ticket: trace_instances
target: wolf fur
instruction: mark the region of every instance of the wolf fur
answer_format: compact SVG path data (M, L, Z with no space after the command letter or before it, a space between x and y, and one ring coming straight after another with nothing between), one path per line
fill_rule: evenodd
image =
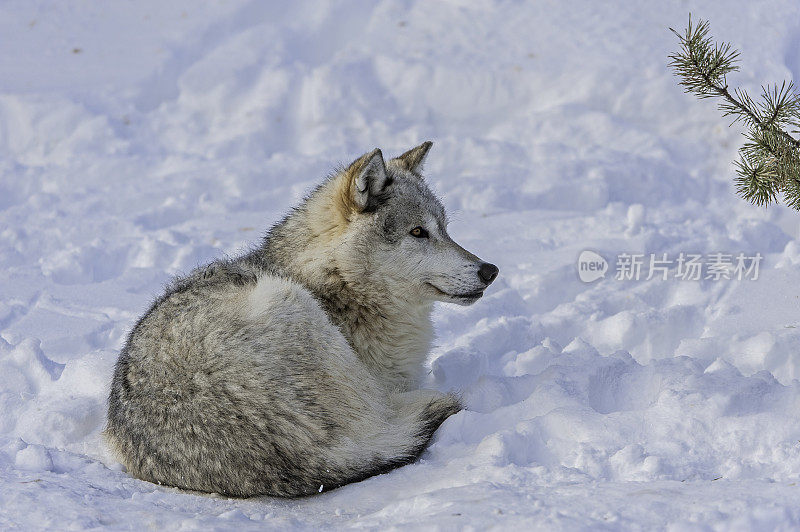
M117 361L109 398L106 438L132 476L157 483L238 497L261 495L303 496L365 478L413 461L424 449L441 422L462 408L457 395L419 389L422 367L432 342L431 308L434 300L470 304L479 298L498 270L457 245L447 234L444 208L422 179L421 168L431 144L427 142L387 162L377 148L331 176L268 233L259 247L242 257L216 261L176 280L135 325Z

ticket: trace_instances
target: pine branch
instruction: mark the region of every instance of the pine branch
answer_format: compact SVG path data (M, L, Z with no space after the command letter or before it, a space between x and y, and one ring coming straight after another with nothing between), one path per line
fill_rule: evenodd
M727 75L738 70L739 52L728 43L715 43L709 35L709 22L701 20L695 27L690 16L687 28L683 34L669 28L679 38L680 50L669 56L671 67L686 92L694 94L700 98L721 98L719 108L725 116L733 116L733 123L741 122L750 130L745 134L747 141L740 150L740 160L736 163L738 176L736 180L737 193L745 199L759 206L765 206L777 201L780 193L789 207L800 210L800 141L783 129L789 126L800 127L800 96L796 92L793 82L784 82L771 88L763 86L760 101L756 101L744 90L736 88L731 95L727 81Z

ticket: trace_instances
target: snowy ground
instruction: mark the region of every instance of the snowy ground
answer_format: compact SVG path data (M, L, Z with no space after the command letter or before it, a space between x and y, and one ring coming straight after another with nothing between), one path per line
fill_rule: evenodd
M665 64L676 43L667 26L684 27L688 11L711 20L715 36L734 41L742 51L743 70L730 81L752 89L769 80L800 79L800 5L791 0L771 2L429 2L392 1L325 4L245 2L52 2L24 0L0 3L0 528L239 529L331 526L457 528L467 525L559 529L788 529L800 527L800 214L781 208L757 209L733 195L731 164L740 141L738 127L728 128L712 105L682 94ZM435 142L426 170L454 217L450 232L462 245L500 266L501 277L476 306L437 308L438 346L431 357L430 387L462 389L470 408L446 421L420 463L306 500L231 500L162 488L130 478L109 455L100 438L110 373L125 334L170 276L225 253L241 251L331 168L377 146L392 155L428 138ZM615 280L617 254L682 253L763 254L758 280ZM604 280L581 283L575 260L587 248L612 262Z

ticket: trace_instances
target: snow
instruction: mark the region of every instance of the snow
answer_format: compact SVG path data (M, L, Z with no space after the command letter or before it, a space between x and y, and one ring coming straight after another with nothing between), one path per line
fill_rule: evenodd
M31 1L0 3L0 529L232 529L358 527L603 529L740 530L800 528L800 291L800 214L783 208L758 209L735 197L731 178L741 130L728 127L712 104L683 95L665 64L677 41L666 27L683 28L689 12L711 20L713 33L742 49L742 70L729 81L757 92L763 82L800 78L800 5L791 1L670 2L406 2L268 3L255 1L95 3ZM435 142L427 167L428 178L452 213L451 233L463 246L500 267L500 278L474 307L436 307L437 346L431 356L428 386L462 391L469 408L445 422L418 464L303 500L237 500L184 492L132 479L114 460L100 438L112 366L128 330L170 277L220 255L240 253L332 168L375 148L394 155L428 138ZM613 260L618 254L763 254L758 280L616 280ZM604 278L581 283L575 261L587 249L611 262Z

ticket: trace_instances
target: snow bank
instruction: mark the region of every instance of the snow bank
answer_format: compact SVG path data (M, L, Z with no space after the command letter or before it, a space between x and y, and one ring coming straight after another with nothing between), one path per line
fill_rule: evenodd
M274 5L264 2L99 4L8 2L0 10L0 203L0 527L238 529L334 526L480 527L734 529L788 529L800 526L800 369L798 213L751 207L732 194L731 165L741 138L710 105L681 94L665 64L676 43L666 26L682 27L688 11L711 20L715 35L742 48L743 71L731 82L756 90L765 81L800 77L800 9L794 2L660 3L382 2ZM462 390L469 408L446 422L419 463L302 501L230 500L160 487L129 478L101 442L105 397L117 351L130 327L170 276L221 255L239 253L331 168L377 146L395 154L427 138L436 142L426 172L453 215L450 232L461 244L500 266L500 277L483 300L468 308L440 306L435 316L439 340L430 362L430 387ZM757 280L616 280L614 266L594 284L579 281L575 260L588 248L611 262L618 254L759 253L764 257Z

